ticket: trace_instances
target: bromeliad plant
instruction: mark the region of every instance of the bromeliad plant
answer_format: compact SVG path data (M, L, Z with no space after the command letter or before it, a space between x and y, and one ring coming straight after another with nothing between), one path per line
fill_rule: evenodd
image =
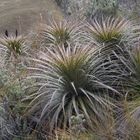
M56 21L52 20L50 23L50 25L44 24L45 25L41 25L40 30L39 36L41 39L42 40L41 43L45 46L54 45L52 46L59 45L65 45L63 46L67 47L69 43L76 42L78 42L78 40L80 36L80 31L81 25L73 22L63 21Z
M9 70L15 73L13 74L17 73L17 70L19 73L19 69L23 69L24 68L23 66L25 65L25 61L24 56L27 56L27 51L29 48L27 45L26 47L25 38L26 37L14 35L9 35L11 36L2 36L0 39L0 52L4 67L9 68L7 69L11 69Z
M8 36L10 37L4 36L6 37L1 37L0 40L0 45L2 49L3 47L3 51L4 49L6 53L7 51L8 55L12 56L10 55L12 55L16 58L20 55L21 55L23 48L24 50L25 44L25 39L21 36Z
M111 17L107 18L102 18L101 20L95 19L89 23L87 24L87 28L90 36L91 38L92 39L100 43L107 43L120 42L122 38L128 29L129 25L129 22L127 20L120 18L114 18Z
M120 92L120 93L124 93L122 91L122 84L120 79L118 80L119 75L120 77L120 73L127 69L124 65L120 58L125 57L123 58L128 58L128 54L126 50L130 47L127 46L128 42L127 42L129 37L126 35L129 25L130 25L129 22L124 19L120 18L116 18L110 17L105 19L103 18L100 20L95 19L89 23L88 23L86 28L87 30L87 37L89 38L89 42L91 42L91 44L95 44L96 41L99 45L100 43L99 52L101 52L97 54L100 58L100 59L104 60L101 65L105 68L101 69L104 70L111 69L104 75L108 75L108 85L109 85ZM114 71L110 72L112 68L112 70Z
M94 49L90 47L73 46L69 46L66 50L64 46L57 46L54 48L47 48L47 52L45 53L42 52L40 55L40 59L30 59L36 62L36 66L28 68L33 72L28 78L36 79L36 83L35 85L39 88L37 92L26 98L31 100L29 107L29 112L34 114L34 116L38 117L40 116L39 120L40 124L46 123L47 127L48 125L51 130L57 127L62 127L64 128L71 125L70 119L72 115L77 115L82 113L88 121L88 125L91 125L91 118L98 118L94 120L100 120L105 114L107 116L106 109L110 109L110 105L112 105L108 97L108 93L117 92L110 87L104 84L107 80L105 76L103 76L105 70L99 69L103 66L99 64L102 60L98 57L94 56Z

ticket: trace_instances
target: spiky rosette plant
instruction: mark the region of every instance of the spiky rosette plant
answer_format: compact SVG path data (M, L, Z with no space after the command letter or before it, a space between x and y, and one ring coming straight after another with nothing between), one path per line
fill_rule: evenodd
M28 62L24 59L29 53L29 48L27 44L26 46L26 42L25 37L21 36L17 36L12 35L8 36L2 36L0 39L0 52L3 63L3 66L9 69L11 73L12 72L16 73L21 71L18 70L23 70L23 69Z
M0 49L1 47L3 51L4 49L6 53L7 51L7 53L10 57L12 54L16 59L20 54L21 56L22 51L25 47L25 41L24 37L20 36L12 36L6 37L8 36L4 36L0 38L0 47L1 45Z
M46 55L43 51L40 55L40 59L30 59L36 62L36 67L30 67L32 74L27 78L36 79L35 85L39 88L37 92L27 97L27 98L32 100L29 106L29 112L35 116L40 117L39 124L46 124L51 129L55 127L65 127L71 125L70 119L72 115L84 114L84 115L88 121L88 125L90 125L91 119L95 117L97 121L98 120L105 115L107 115L106 111L107 107L109 110L111 102L109 101L108 92L117 92L105 84L107 79L103 76L105 70L99 68L103 67L98 63L102 61L98 56L93 56L95 50L89 47L73 46L69 46L66 50L64 46L58 46L53 49L48 47Z
M64 20L62 21L56 21L52 20L50 23L50 25L45 24L40 26L39 36L41 39L42 40L41 43L46 46L51 45L64 45L66 48L68 44L73 42L73 43L78 41L80 36L80 31L81 25L76 23Z
M132 25L126 20L121 18L116 18L111 17L107 18L103 18L100 20L95 19L90 23L87 24L87 32L89 36L88 36L90 41L96 43L94 42L99 42L97 43L101 44L100 52L100 56L103 60L104 58L103 64L108 63L107 69L109 66L114 71L108 75L110 75L112 76L111 83L108 84L111 86L122 93L123 94L124 93L123 88L122 82L125 78L124 77L128 70L129 72L128 68L123 61L125 59L129 59L129 54L128 50L133 46L135 46L134 40L133 39L135 35L134 30L135 27ZM106 65L105 68L106 70ZM131 30L130 28L131 26Z
M87 24L88 31L90 35L90 37L97 41L97 42L102 43L111 43L109 44L116 42L120 42L122 38L126 31L127 29L128 31L128 26L129 24L127 20L120 18L114 18L111 17L107 18L102 18L102 20L99 20L95 18L91 23Z

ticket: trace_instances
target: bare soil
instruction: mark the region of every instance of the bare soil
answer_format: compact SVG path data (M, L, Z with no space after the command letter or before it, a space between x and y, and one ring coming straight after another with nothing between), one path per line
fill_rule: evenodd
M56 18L62 18L62 14L61 11L57 5L54 1L55 0L0 0L0 33L4 33L6 29L7 30L8 30L12 33L13 31L14 33L16 29L21 33L26 33L43 18L43 19L47 20L52 16Z

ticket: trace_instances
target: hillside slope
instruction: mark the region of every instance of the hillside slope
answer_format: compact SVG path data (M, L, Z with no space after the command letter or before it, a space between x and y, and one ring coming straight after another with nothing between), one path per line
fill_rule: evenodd
M48 19L51 15L58 18L61 18L62 16L61 10L59 8L53 0L0 0L0 33L3 33L6 29L10 31L10 32L14 32L16 29L22 33L26 33L32 26L39 22L41 16L40 16L41 14L44 19Z

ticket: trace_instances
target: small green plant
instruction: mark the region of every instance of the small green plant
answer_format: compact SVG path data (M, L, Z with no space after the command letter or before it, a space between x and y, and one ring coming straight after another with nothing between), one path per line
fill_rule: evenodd
M85 119L83 114L80 114L76 116L71 116L71 130L73 134L74 132L74 134L78 136L80 133L85 132L85 128L83 124L83 122L84 124L86 120ZM75 133L76 131L76 134Z

